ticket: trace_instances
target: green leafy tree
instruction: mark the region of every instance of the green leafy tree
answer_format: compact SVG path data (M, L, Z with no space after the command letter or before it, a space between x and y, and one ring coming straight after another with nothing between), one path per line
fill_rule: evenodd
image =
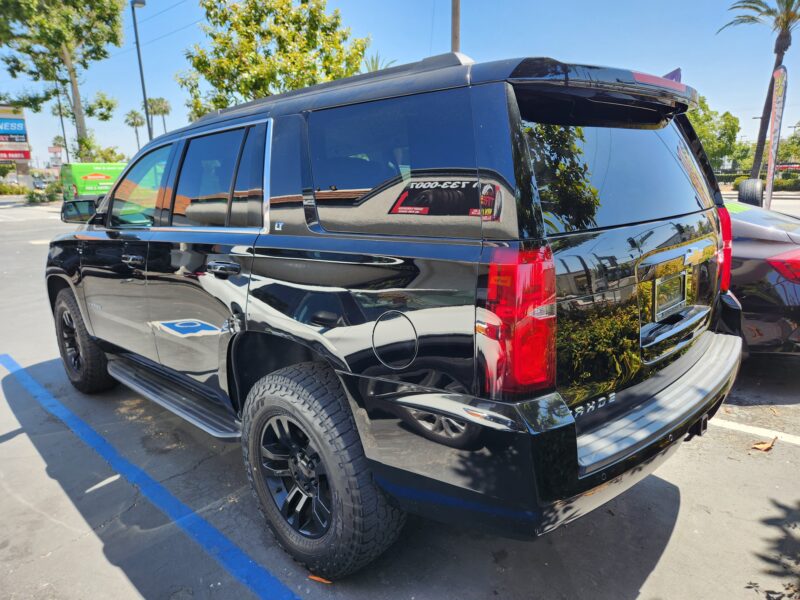
M92 101L86 104L85 109L86 115L93 118L96 118L101 121L110 121L117 106L117 101L114 99L108 96L103 92L98 92Z
M739 119L727 111L721 114L710 108L705 97L700 95L697 107L687 114L702 143L713 169L719 169L724 158L728 157L732 158L736 150L737 138L740 128Z
M800 162L800 134L797 133L797 126L791 135L785 138L782 138L779 145L777 162L780 164L791 163L796 163Z
M141 149L140 148L140 140L138 130L138 128L145 125L145 120L142 114L135 110L131 110L124 116L124 121L126 125L133 128L135 132L136 139L137 145L137 150Z
M65 148L66 146L66 142L63 136L59 135L55 135L57 136L54 136L51 142L51 146L56 146L61 148Z
M729 9L740 13L721 28L718 33L726 28L739 25L762 24L769 25L777 35L774 47L775 60L773 69L770 73L770 80L761 118L751 171L751 178L757 178L761 167L771 108L774 83L772 72L782 65L784 57L792 43L792 32L800 22L800 0L774 0L774 5L764 0L739 0L731 5Z
M113 101L101 93L85 108L81 95L80 84L81 76L91 63L108 57L108 46L120 46L122 33L123 0L0 0L0 46L8 51L2 58L10 75L15 78L23 75L34 82L45 84L42 92L26 92L15 97L5 94L5 99L35 111L41 110L42 105L53 97L59 87L63 87L78 139L87 138L86 114L104 119L113 108Z
M755 147L755 143L741 141L737 141L734 148L733 154L731 155L733 168L737 171L750 171L753 162Z
M0 164L0 178L4 178L7 174L14 170L15 170L15 166L11 164Z
M169 115L171 111L171 106L168 100L164 98L158 97L156 98L148 98L148 104L149 112L152 118L160 116L162 120L163 130L165 134L167 132L165 118L165 117Z
M323 82L353 75L359 71L369 40L365 38L350 39L350 28L343 27L339 10L326 14L326 0L243 0L234 3L227 0L200 0L208 24L203 27L209 42L207 48L197 44L185 52L192 69L177 75L177 81L189 94L190 119L195 119L212 110Z
M363 63L362 72L374 72L388 68L396 62L395 60L388 60L381 58L378 52L374 52L376 53L364 58Z
M73 154L80 157L83 162L121 162L126 160L125 155L118 151L116 147L103 147L98 144L93 134L90 131L87 136L79 140L73 146L72 150Z

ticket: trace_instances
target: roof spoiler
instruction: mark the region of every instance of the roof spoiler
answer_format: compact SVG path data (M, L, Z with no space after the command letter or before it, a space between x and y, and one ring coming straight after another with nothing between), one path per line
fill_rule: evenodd
M622 69L563 63L549 58L528 58L522 60L509 77L511 83L554 85L603 91L645 98L649 101L670 107L673 114L683 113L697 105L698 94L694 89L680 82L648 74Z

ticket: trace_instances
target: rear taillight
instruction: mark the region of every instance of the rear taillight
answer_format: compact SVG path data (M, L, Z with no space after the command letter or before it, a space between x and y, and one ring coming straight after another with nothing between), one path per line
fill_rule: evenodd
M544 247L533 249L496 248L492 252L487 284L487 311L494 314L493 323L484 325L482 331L491 341L494 351L488 354L494 364L487 365L487 392L493 395L526 393L555 386L555 348L556 340L555 269L550 247Z
M732 259L732 228L731 219L727 208L720 206L717 210L719 217L722 239L722 246L718 253L718 262L720 270L720 290L724 292L730 290Z
M767 259L767 262L781 275L788 280L796 283L800 283L800 248L788 251Z

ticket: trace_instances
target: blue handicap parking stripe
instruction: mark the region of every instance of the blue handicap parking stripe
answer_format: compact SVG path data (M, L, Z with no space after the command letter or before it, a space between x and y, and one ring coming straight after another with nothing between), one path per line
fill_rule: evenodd
M45 410L62 421L77 437L94 450L117 472L132 484L138 487L142 494L198 544L235 578L248 587L261 598L282 599L293 599L298 598L293 592L207 521L173 495L143 470L126 459L105 439L80 418L62 404L9 355L3 353L0 357L0 364L11 373Z

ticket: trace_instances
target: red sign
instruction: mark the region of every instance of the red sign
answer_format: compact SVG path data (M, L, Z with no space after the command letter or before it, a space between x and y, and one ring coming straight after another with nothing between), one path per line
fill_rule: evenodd
M30 151L4 150L0 150L0 160L4 159L19 160L30 160L31 156Z
M101 173L91 173L81 177L82 180L89 180L93 181L100 180L110 180L111 176Z

